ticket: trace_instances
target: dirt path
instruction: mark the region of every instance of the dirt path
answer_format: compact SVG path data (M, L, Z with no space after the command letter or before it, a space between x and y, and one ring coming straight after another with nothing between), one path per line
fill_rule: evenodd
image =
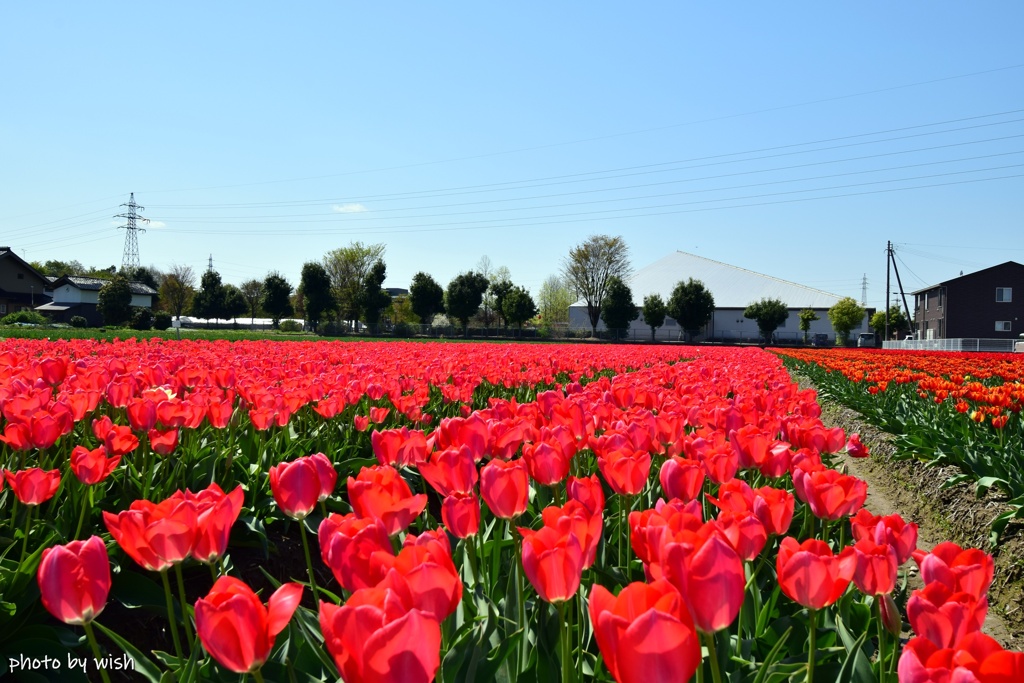
M1019 525L1008 527L997 549L988 548L989 522L999 513L1008 509L994 491L980 499L975 497L973 484L965 483L943 489L944 482L959 471L954 468L929 467L919 460L892 460L896 450L891 436L865 423L858 412L822 401L822 419L828 426L842 426L848 434L857 432L870 449L871 457L866 459L842 458L848 472L868 482L867 508L874 514L898 513L905 519L919 524L919 548L928 549L945 540L951 540L964 547L978 547L993 553L995 561L995 580L989 592L990 607L984 630L1008 649L1024 650L1024 529ZM908 589L921 587L912 562L913 572Z

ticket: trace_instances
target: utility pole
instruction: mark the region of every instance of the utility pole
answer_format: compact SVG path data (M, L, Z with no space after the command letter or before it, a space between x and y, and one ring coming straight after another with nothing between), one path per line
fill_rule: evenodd
M865 272L862 279L862 287L861 306L864 307L867 305L867 288L868 282L867 277Z
M891 241L887 241L886 256L887 261L886 284L885 315L885 340L889 340L889 309L890 307L889 300L891 288L890 283L890 273L891 251L892 250Z
M138 226L139 221L146 223L151 222L138 213L145 208L136 204L134 198L135 193L131 192L129 203L120 205L128 208L127 212L115 215L115 218L124 218L127 222L117 228L126 230L126 237L122 262L122 272L127 273L136 269L140 266L138 242L138 232L144 233L145 229Z

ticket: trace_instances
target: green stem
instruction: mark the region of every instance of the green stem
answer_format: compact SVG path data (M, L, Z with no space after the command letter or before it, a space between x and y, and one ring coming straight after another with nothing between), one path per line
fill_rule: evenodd
M183 664L182 648L176 622L173 604L172 591L167 573L167 568L160 570L160 573L164 587L166 605L168 620L176 655L179 661L179 664Z
M104 683L110 683L110 680L106 670L98 665L102 658L95 635L90 622L85 622L83 626L92 651L98 669L101 677Z
M299 520L300 530L310 583L313 594L314 604L319 604L319 596L317 586L315 581L314 572L305 525L303 520Z
M185 633L186 643L189 647L191 653L191 644L193 640L193 636L189 616L188 602L186 596L182 572L180 563L176 563L174 566L179 592L179 601L181 608Z
M518 599L517 604L518 614L517 627L523 631L519 643L517 661L517 677L525 669L528 641L526 629L525 608L525 591L522 558L522 541L517 532L514 540L515 552L515 568Z
M708 656L711 666L712 680L716 683L722 683L722 679L715 642L715 633L703 633L708 649Z
M466 551L470 565L470 569L474 587L480 583L479 569L477 559L477 555L474 540L475 540L474 536L463 540L464 547Z
M259 683L265 683L259 668L251 672L254 679Z
M34 506L30 505L26 505L26 515L24 533L20 559L19 560L19 566L24 560L26 555L32 514Z
M809 630L807 683L813 683L814 675L816 648L816 643L817 611L813 609L809 609Z
M560 636L562 673L561 677L562 683L571 683L572 679L572 669L570 665L568 624L566 620L565 609L565 602L558 602L557 609L559 621L559 630Z
M885 683L886 679L886 642L885 633L886 629L883 620L881 605L881 596L875 595L875 606L877 614L878 650L878 679L879 683Z
M80 535L87 509L91 508L93 504L92 488L88 486L88 498L83 497L82 502L82 507L75 533L73 538L77 540Z

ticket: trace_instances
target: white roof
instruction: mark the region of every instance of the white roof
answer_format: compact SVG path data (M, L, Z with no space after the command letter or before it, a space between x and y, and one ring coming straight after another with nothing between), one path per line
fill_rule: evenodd
M713 295L716 308L745 308L750 304L765 298L779 299L792 309L812 308L817 309L829 309L840 300L841 296L680 251L676 251L634 273L628 280L636 304L641 305L644 297L657 293L667 302L676 284L691 277L702 282ZM573 305L586 305L582 300Z

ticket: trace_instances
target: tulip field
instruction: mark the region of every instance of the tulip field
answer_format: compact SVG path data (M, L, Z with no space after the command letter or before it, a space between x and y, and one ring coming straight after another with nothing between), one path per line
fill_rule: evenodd
M939 465L953 465L962 472L948 482L973 481L979 495L993 487L1006 496L1010 509L991 520L993 545L1011 520L1024 518L1024 419L1020 416L1024 401L1024 359L1018 354L937 353L852 350L829 352L802 349L781 351L790 365L811 378L824 396L853 408L875 425L896 435L897 458L915 458Z
M733 683L909 681L1004 683L1024 681L1024 654L1008 651L982 631L995 564L986 552L944 542L927 551L917 547L917 525L897 514L878 516L865 507L867 483L844 472L843 460L871 456L857 435L823 425L815 391L797 388L779 356L757 348L372 342L0 340L0 678L30 681L344 681L350 683L613 681ZM1020 438L1020 377L963 371L960 386L943 371L908 365L876 378L851 355L848 382L864 389L859 409L872 419L914 420L906 403L931 401L955 420L962 400L999 439ZM1017 473L979 471L979 486L1017 486ZM886 403L903 374L915 377L905 397ZM917 566L921 587L907 587L909 565ZM954 458L945 440L932 451Z

